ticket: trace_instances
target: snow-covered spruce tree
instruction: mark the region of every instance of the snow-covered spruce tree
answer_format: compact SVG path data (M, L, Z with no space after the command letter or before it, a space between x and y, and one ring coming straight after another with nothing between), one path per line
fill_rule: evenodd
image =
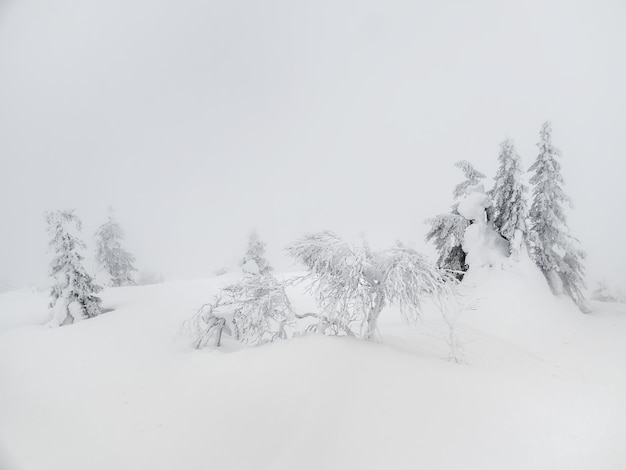
M331 232L326 231L307 235L290 245L287 250L290 255L308 267L309 273L297 281L309 281L308 289L315 294L321 313L318 317L317 332L324 334L342 334L373 339L377 331L377 322L382 311L389 303L397 303L407 320L418 318L423 300L428 297L442 303L455 298L455 286L448 274L432 265L424 256L412 249L399 244L389 249L376 252L366 246L354 247Z
M426 235L426 241L431 241L435 244L438 254L437 267L451 271L458 280L463 279L463 274L468 268L465 262L465 253L462 248L464 233L470 222L458 213L459 200L463 198L468 188L476 186L486 175L476 170L470 162L463 160L455 164L464 174L465 180L455 186L453 193L454 204L450 213L440 214L426 221L430 228Z
M553 146L551 123L545 122L540 130L539 155L529 170L533 175L530 180L532 187L533 200L530 211L530 253L533 260L545 275L553 292L558 294L564 291L572 298L582 311L587 311L582 290L585 286L583 261L585 253L579 248L577 240L570 235L563 204L572 204L562 188L564 182L559 161L560 151Z
M497 231L508 240L510 255L515 259L519 257L519 253L526 241L528 212L527 201L527 189L522 178L521 161L511 138L507 138L500 144L499 163L499 168L496 175L494 187L489 193L493 201L493 223Z
M257 232L253 230L249 236L248 245L246 253L241 261L242 270L247 273L256 274L266 274L272 271L272 268L265 257L265 248L266 244L259 239Z
M124 232L118 223L113 217L111 212L108 219L96 232L96 259L99 264L108 274L110 278L110 285L114 287L133 285L135 284L132 273L137 270L134 266L135 257L123 248L121 243L124 238Z
M50 316L49 323L53 326L60 326L96 316L100 313L100 298L95 295L100 289L86 271L82 264L83 257L78 251L85 248L85 244L70 232L73 225L77 231L81 231L81 221L72 211L54 211L46 214L47 228L50 237L49 246L54 253L54 257L51 263L51 272L54 282L50 295Z
M201 348L209 345L220 346L223 332L248 345L259 345L279 339L286 339L295 319L295 314L285 291L285 286L271 274L272 269L264 255L264 244L260 242L257 235L253 233L243 265L244 273L242 280L222 289L212 303L205 305L184 325L192 337L194 347Z

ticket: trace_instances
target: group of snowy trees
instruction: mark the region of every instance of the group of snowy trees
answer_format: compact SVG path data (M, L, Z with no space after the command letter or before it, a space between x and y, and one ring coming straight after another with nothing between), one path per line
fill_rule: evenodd
M86 318L91 318L101 313L101 300L96 294L102 289L87 272L83 264L84 258L82 252L86 247L85 243L77 236L82 227L81 221L72 210L50 212L45 215L48 226L49 246L54 255L51 264L51 275L53 282L50 297L50 316L49 323L54 326L67 325ZM110 213L108 220L96 231L96 258L99 264L109 276L111 286L121 286L134 284L132 277L134 257L122 248L121 242L124 236L123 231Z
M546 121L541 128L538 146L539 154L528 170L531 175L529 182L532 188L532 202L529 209L528 188L525 179L520 157L512 140L508 138L501 143L498 157L499 165L492 189L486 192L481 181L486 177L465 160L456 164L464 172L465 180L456 187L453 194L454 202L450 213L439 215L426 221L431 225L425 239L434 242L439 255L437 266L455 274L460 280L469 267L466 262L467 248L463 246L467 241L470 225L478 222L494 230L507 243L508 255L515 261L526 252L546 277L555 295L564 292L571 297L581 310L586 310L584 297L582 291L584 287L584 268L582 262L585 256L577 241L570 233L564 211L564 205L570 202L563 190L563 179L559 160L560 152L552 143L552 132L550 123ZM477 192L486 196L483 213L478 218L459 213L460 200L474 197Z
M486 192L483 181L486 177L465 160L455 164L464 173L464 180L454 187L451 211L428 220L430 227L425 239L435 242L439 257L434 265L413 249L399 243L386 250L374 251L365 242L359 246L351 245L331 232L321 232L307 235L288 246L287 253L309 269L306 275L284 282L276 278L265 254L265 246L254 231L250 236L247 250L240 263L243 273L240 280L221 289L213 302L205 305L185 324L197 348L209 345L219 346L225 334L245 344L257 345L304 332L354 336L370 340L376 337L378 320L385 307L397 303L407 320L417 318L424 299L431 299L442 309L458 309L457 285L470 265L484 263L493 265L495 258L477 256L482 246L487 253L499 252L514 262L528 255L544 274L555 294L565 292L585 311L583 253L567 227L564 205L570 201L562 189L563 180L558 159L560 152L552 145L551 124L546 123L541 127L538 156L530 168L531 201L520 157L511 138L502 141L498 158L499 165L492 188ZM47 214L50 245L55 255L52 263L51 322L59 326L100 314L99 287L83 267L81 251L86 246L73 232L80 231L81 222L72 211L60 211ZM133 285L134 257L122 247L123 231L111 215L96 233L97 248L96 259L109 277L111 286ZM287 286L304 282L317 301L318 311L297 315L288 297ZM305 319L308 324L302 332L300 321Z
M351 245L331 232L310 233L288 246L286 253L309 269L307 274L283 283L276 279L264 254L265 246L254 232L250 237L247 252L241 263L244 274L241 280L222 289L213 302L202 307L186 324L196 347L219 346L224 333L246 344L255 345L308 332L330 335L346 335L370 340L376 337L378 320L385 307L397 303L407 320L416 318L425 299L433 299L446 317L451 319L450 311L460 311L457 285L470 265L495 264L495 260L510 259L513 263L528 255L545 275L554 293L566 292L584 312L586 310L582 290L584 286L582 260L585 256L568 230L563 205L569 201L562 188L563 181L558 160L560 153L552 144L550 123L545 123L541 128L538 157L530 168L531 202L520 157L511 138L501 143L498 158L499 166L492 189L486 192L483 182L486 177L465 160L457 163L465 179L454 188L451 211L428 220L431 226L426 238L434 242L439 254L436 264L432 264L420 253L399 243L386 250L374 251L365 242L359 246ZM307 291L314 295L319 311L296 314L288 297L286 287L305 282ZM449 322L452 346L454 344L453 327ZM304 329L300 322L306 319L308 323ZM482 247L487 255L478 255Z
M272 269L264 255L265 247L254 231L249 240L247 252L241 263L244 274L241 280L220 290L212 303L205 305L184 325L195 347L220 346L224 333L245 344L256 345L308 332L330 335L347 335L371 340L375 338L379 316L385 307L392 303L397 303L408 321L419 315L422 302L428 298L435 300L439 306L455 300L455 279L428 261L425 256L399 243L394 247L381 251L374 251L365 244L354 247L331 232L322 232L306 235L289 246L286 252L309 269L306 275L281 282L272 275ZM320 311L296 314L286 293L286 286L307 283L306 289L314 294ZM309 324L300 329L299 320L306 320Z

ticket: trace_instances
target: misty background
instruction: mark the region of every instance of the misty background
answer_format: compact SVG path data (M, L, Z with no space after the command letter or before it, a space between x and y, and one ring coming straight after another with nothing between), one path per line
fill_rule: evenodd
M160 271L168 280L210 276L218 268L234 265L243 253L249 231L254 227L268 244L268 257L278 270L294 269L282 248L305 232L330 229L356 241L364 233L374 248L388 245L399 239L433 255L435 249L424 243L425 219L450 208L453 186L463 178L453 163L466 158L489 177L488 187L495 173L500 141L512 136L526 168L536 159L539 128L546 119L552 120L554 144L561 150L565 189L576 206L569 214L570 227L587 252L588 281L604 278L624 286L626 277L624 160L626 119L626 3L622 1L295 1L96 0L0 0L0 281L16 286L47 283L49 257L43 211L74 208L83 221L83 238L90 246L88 269L92 269L94 231L106 220L109 205L126 232L126 248L136 255L139 271Z

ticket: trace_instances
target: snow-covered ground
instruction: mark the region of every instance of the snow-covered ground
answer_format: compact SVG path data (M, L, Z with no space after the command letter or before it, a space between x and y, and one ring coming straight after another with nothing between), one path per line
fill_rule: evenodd
M448 362L447 328L439 315L427 311L421 324L407 328L394 311L382 312L379 343L332 337L309 336L249 349L236 348L229 342L223 350L194 351L177 335L183 322L211 297L229 277L104 290L103 307L113 310L91 320L59 328L41 326L47 316L47 293L25 290L0 294L0 469L103 469L369 469L613 469L626 469L626 306L592 302L593 314L581 314L568 299L553 297L537 271L523 264L514 268L479 268L466 276L465 308L458 322L457 335L463 346L465 365ZM311 303L303 295L292 291L297 308Z

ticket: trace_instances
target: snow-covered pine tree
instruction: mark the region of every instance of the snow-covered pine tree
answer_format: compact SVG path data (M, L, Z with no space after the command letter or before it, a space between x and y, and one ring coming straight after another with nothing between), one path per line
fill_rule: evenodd
M259 239L257 232L254 229L249 236L248 245L246 253L241 261L242 268L245 273L254 274L266 274L271 272L272 268L265 256L265 248L266 244Z
M455 186L453 193L454 202L451 213L440 214L426 221L431 227L426 235L425 239L434 243L438 252L437 267L453 272L455 277L460 281L468 267L465 262L465 253L462 248L464 233L470 222L458 213L459 200L465 195L467 189L476 185L485 178L484 174L475 169L470 162L463 160L455 164L464 174L465 180Z
M47 228L50 238L49 245L55 254L51 264L51 272L54 282L50 295L50 316L49 323L53 326L60 326L96 316L100 313L100 305L101 299L95 295L102 289L95 284L93 280L82 265L83 257L78 251L85 248L85 244L72 233L72 225L77 231L81 231L81 221L71 210L46 213Z
M114 287L133 285L135 284L132 273L137 270L134 266L135 257L123 248L121 243L124 238L124 234L123 230L110 212L108 220L96 231L96 258L98 263L108 274L110 278L110 285Z
M494 187L489 193L494 203L492 212L495 229L509 242L509 250L512 258L518 258L521 250L526 241L528 210L526 197L527 189L522 178L522 168L520 158L511 139L507 138L500 144L499 163L499 168L496 175Z
M361 247L350 245L331 232L321 232L307 235L290 245L287 250L290 255L308 267L309 273L298 280L310 282L309 289L316 294L316 300L322 312L318 317L317 332L325 334L342 334L373 339L377 331L378 319L383 309L390 303L397 303L408 321L419 316L422 302L427 298L443 303L456 299L453 279L445 272L435 267L422 255L411 248L399 244L387 250L373 251L365 244Z
M531 257L547 278L554 293L558 294L564 291L572 298L582 311L587 311L582 290L585 286L583 261L585 253L579 248L577 240L570 235L563 204L572 204L562 188L564 182L559 161L560 151L552 145L552 130L550 122L545 122L540 132L539 155L528 171L534 173L530 180L532 187L533 200L530 211L530 229Z

